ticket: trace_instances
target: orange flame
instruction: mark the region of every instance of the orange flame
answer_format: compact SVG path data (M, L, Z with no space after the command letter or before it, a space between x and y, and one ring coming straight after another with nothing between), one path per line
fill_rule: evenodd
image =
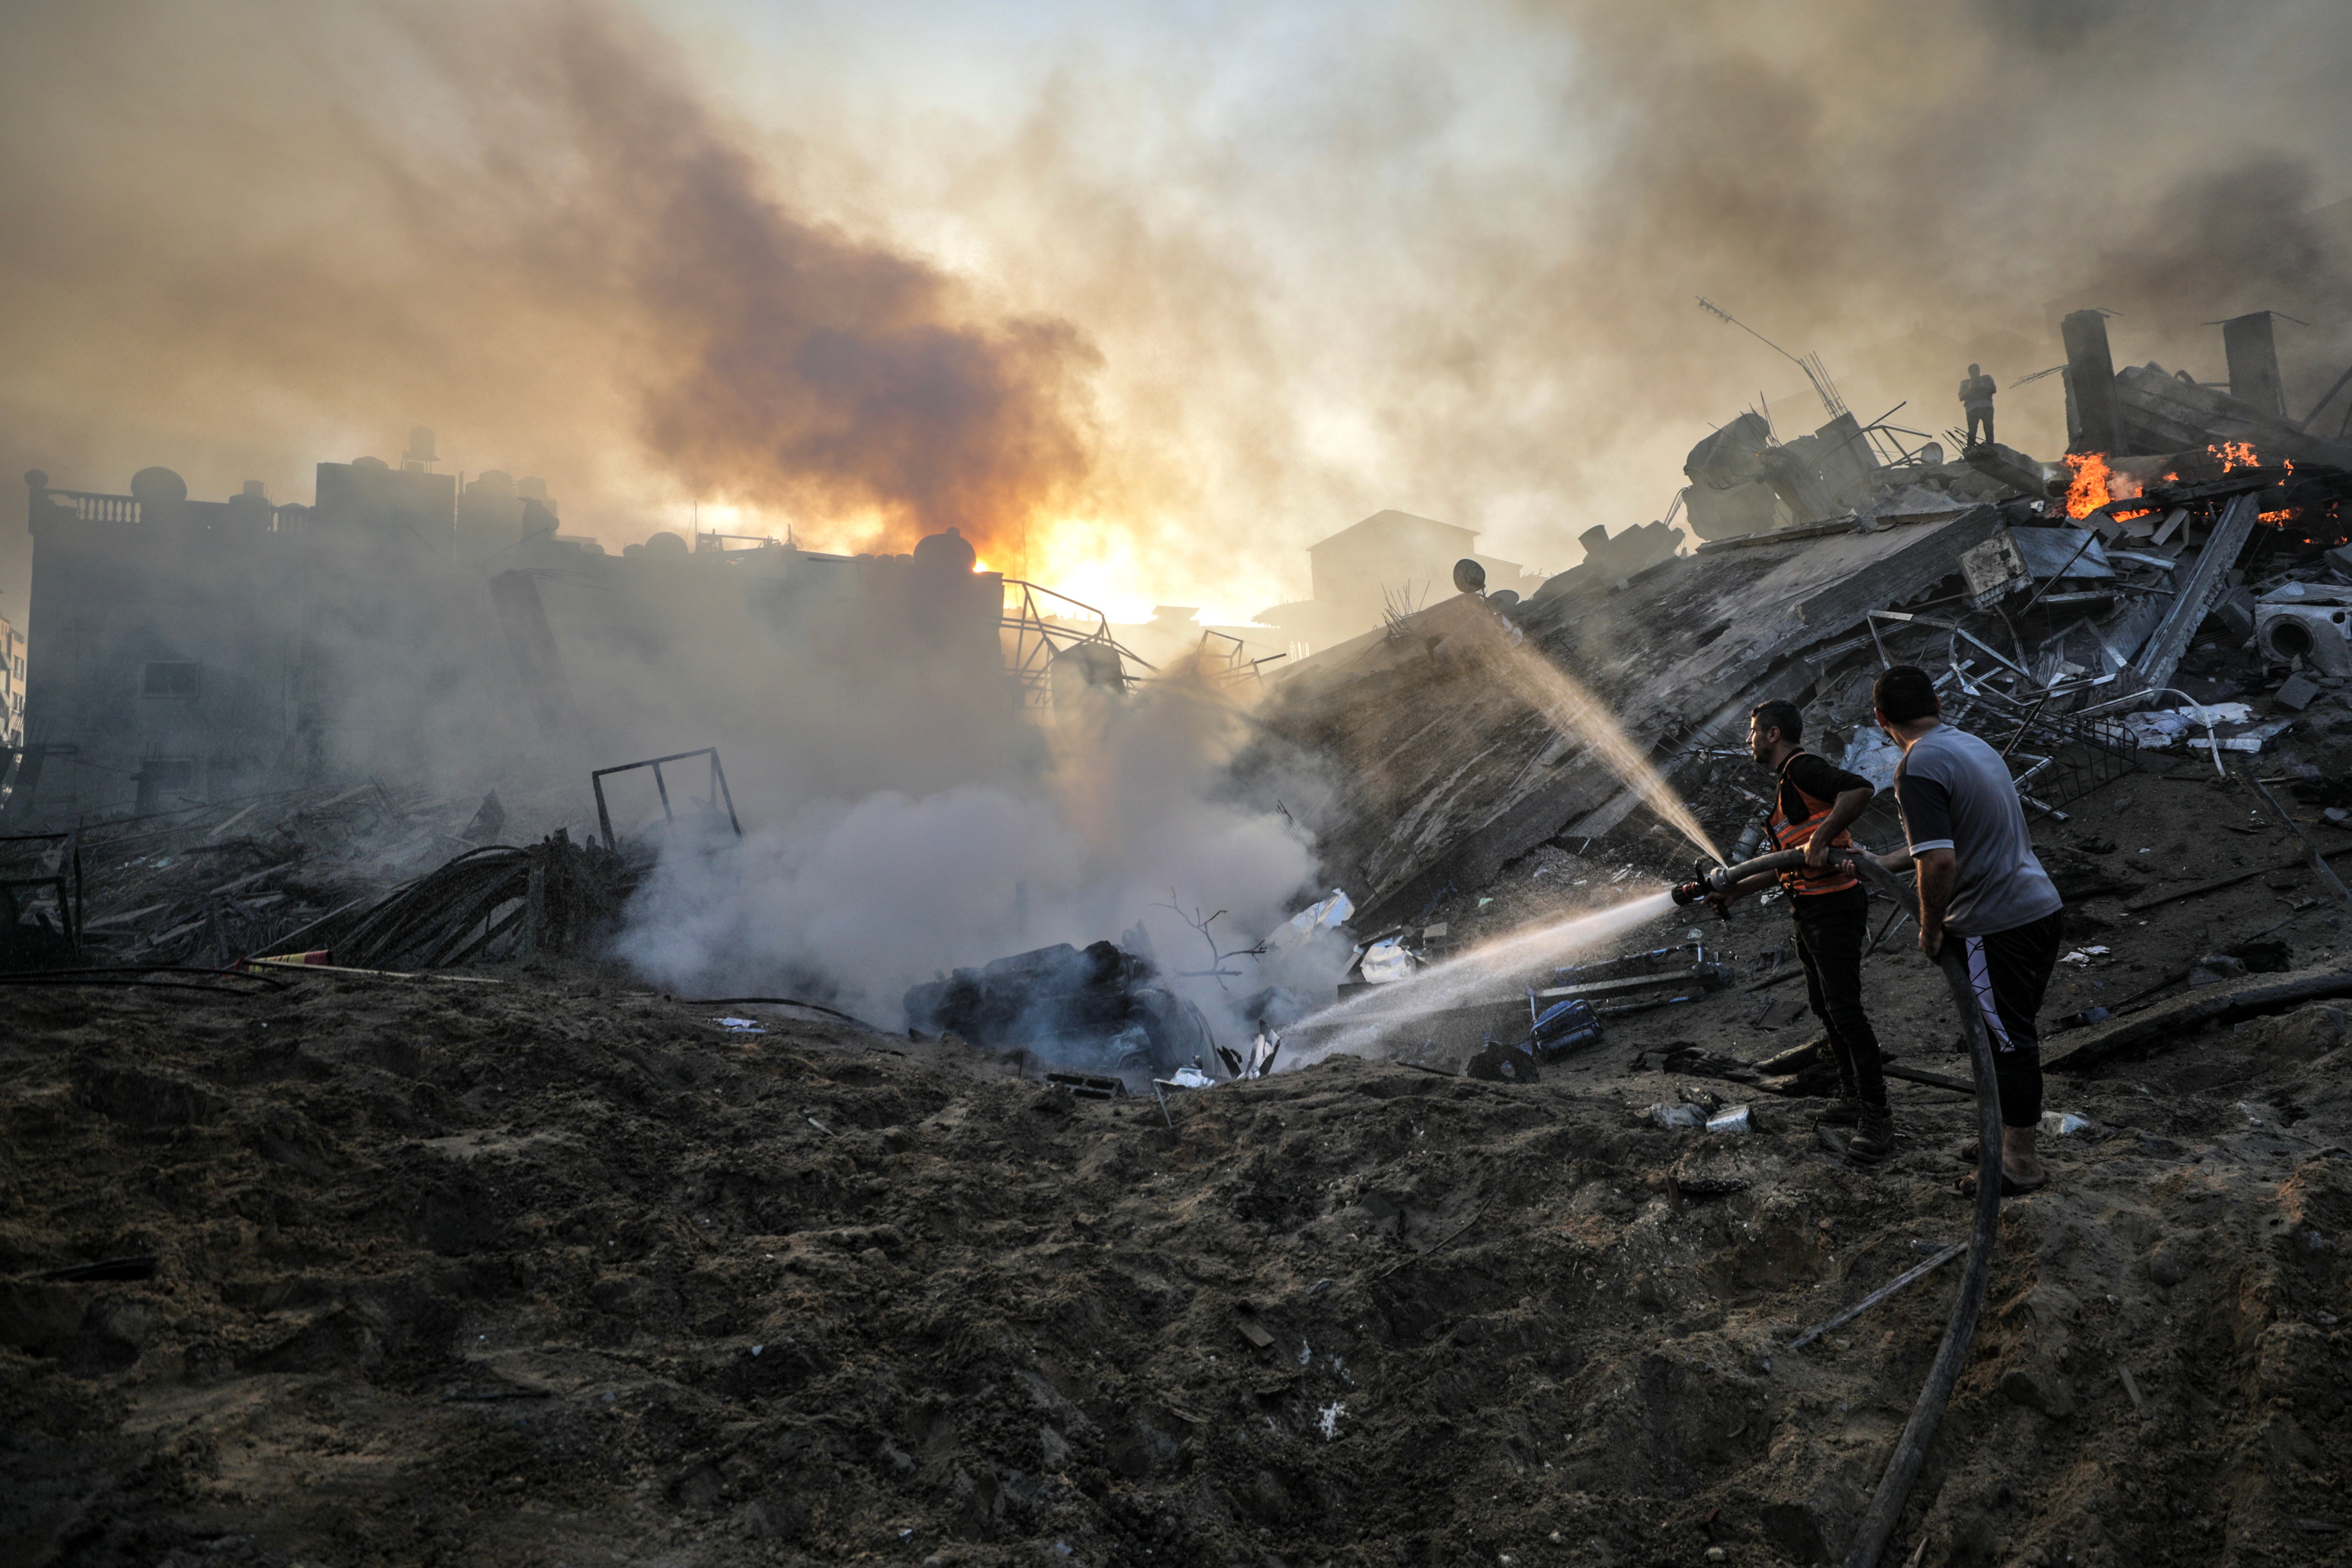
M2110 482L2114 476L2104 454L2094 452L2081 454L2068 453L2064 459L2072 473L2065 502L2067 514L2071 519L2083 519L2116 498Z
M2228 441L2207 448L2208 455L2219 459L2222 463L2224 474L2240 468L2255 468L2261 466L2259 457L2250 443L2239 441Z

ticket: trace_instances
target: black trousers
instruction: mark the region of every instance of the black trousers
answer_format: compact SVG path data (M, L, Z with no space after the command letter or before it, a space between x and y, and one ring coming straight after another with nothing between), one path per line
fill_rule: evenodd
M1790 895L1797 949L1806 974L1810 1005L1826 1030L1842 1082L1851 1084L1862 1103L1881 1110L1888 1105L1877 1040L1861 1000L1861 963L1868 937L1869 920L1867 896L1858 888L1828 894Z
M2037 1125L2042 1111L2042 1082L2036 1018L2061 949L2061 913L2053 913L2012 930L1981 935L1947 934L1947 942L1959 943L1969 987L1979 1017L1990 1037L2003 1123L2019 1129Z
M1994 416L1992 411L1989 408L1968 410L1969 443L1973 446L1979 442L1978 432L1980 425L1982 432L1981 440L1987 443L1994 441L1993 429Z

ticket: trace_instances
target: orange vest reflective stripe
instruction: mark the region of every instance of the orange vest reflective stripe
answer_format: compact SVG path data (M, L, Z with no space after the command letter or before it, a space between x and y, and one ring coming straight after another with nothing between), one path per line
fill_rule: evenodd
M1785 850L1805 848L1816 830L1832 812L1834 803L1819 800L1785 777L1785 762L1767 826L1777 848ZM1820 895L1858 887L1859 879L1850 867L1835 866L1816 872L1803 868L1779 874L1780 886L1791 895ZM1791 821L1785 816L1785 793L1794 791L1804 804L1808 814L1802 820ZM1843 830L1831 842L1838 848L1851 847L1853 842L1850 831Z

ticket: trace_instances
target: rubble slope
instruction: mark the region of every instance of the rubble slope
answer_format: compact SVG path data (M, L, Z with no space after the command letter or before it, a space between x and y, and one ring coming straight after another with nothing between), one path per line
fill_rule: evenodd
M26 1563L1602 1563L1808 1561L1837 1549L1909 1406L1951 1300L1949 1268L1802 1352L1787 1340L1965 1231L1965 1207L1943 1192L1967 1107L1929 1090L1899 1100L1907 1149L1889 1173L1859 1176L1817 1152L1798 1101L1763 1103L1758 1136L1712 1139L1646 1124L1657 1086L1601 1060L1518 1088L1349 1060L1172 1102L1075 1100L950 1041L922 1044L769 1013L763 1035L544 961L509 985L309 979L262 1002L143 992L0 992L6 1130L0 1248L5 1556ZM2055 1145L2056 1186L2007 1208L1984 1328L1906 1526L1938 1563L2313 1561L2345 1539L2347 1223L2352 1221L2351 1005L2323 1005L2166 1048L2069 1096L2107 1135ZM160 1260L146 1282L47 1283L39 1271L131 1252ZM1680 1198L1670 1175L1747 1183L1717 1201Z

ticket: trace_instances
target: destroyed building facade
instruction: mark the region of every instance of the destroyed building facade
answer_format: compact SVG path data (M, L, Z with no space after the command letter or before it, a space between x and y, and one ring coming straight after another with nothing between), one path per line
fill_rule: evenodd
M334 766L392 766L426 739L442 740L429 718L450 690L478 691L491 679L485 600L470 594L458 562L454 478L365 460L318 466L317 505L274 505L257 480L225 501L191 500L179 476L162 467L141 470L125 495L56 489L38 469L27 476L33 563L29 616L41 632L26 668L26 733L8 805L11 824L136 814L250 794Z
M24 634L5 617L0 617L0 784L4 784L6 771L22 744L26 668L26 639Z

